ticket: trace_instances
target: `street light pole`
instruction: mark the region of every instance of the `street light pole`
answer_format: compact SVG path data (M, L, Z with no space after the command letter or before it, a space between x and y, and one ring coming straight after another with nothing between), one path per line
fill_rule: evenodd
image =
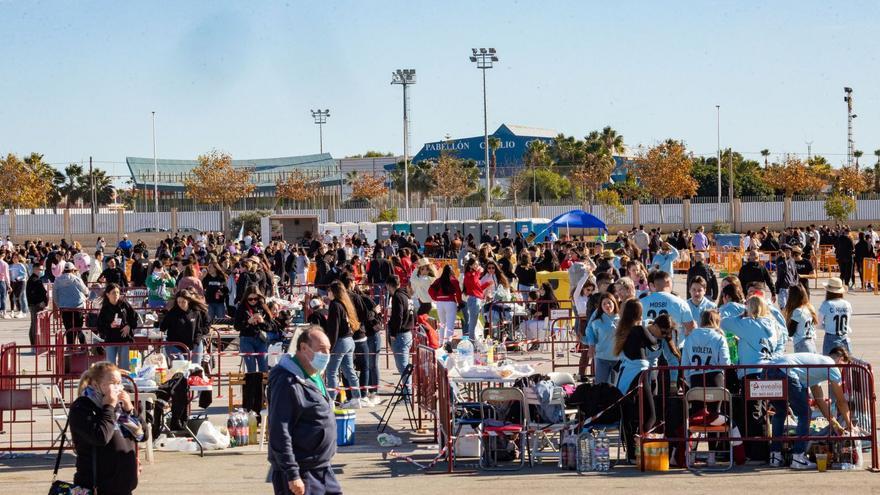
M321 154L323 154L323 134L322 129L323 125L327 122L327 118L330 116L329 109L322 110L311 110L311 114L314 120L314 123L319 126L319 149Z
M155 219L155 229L158 234L160 226L159 213L158 184L158 171L156 147L155 118L156 112L152 111L152 132L153 150L154 172L154 197Z
M492 69L493 63L498 61L497 53L494 48L472 48L472 56L469 57L470 61L477 64L477 68L482 70L483 94L484 126L484 152L486 171L486 195L487 215L491 206L491 175L489 159L488 131L487 122L487 105L486 82L486 69Z
M721 161L720 138L720 105L716 105L716 116L717 120L716 125L717 149L717 195L718 211L720 215L721 199L721 192L722 188L721 183Z
M408 143L409 133L408 110L408 96L407 87L416 83L415 69L399 69L392 73L392 85L397 84L401 85L403 89L403 129L404 165L405 207L405 217L408 222L410 219L410 198L408 184L408 179L409 173L408 169L409 153Z

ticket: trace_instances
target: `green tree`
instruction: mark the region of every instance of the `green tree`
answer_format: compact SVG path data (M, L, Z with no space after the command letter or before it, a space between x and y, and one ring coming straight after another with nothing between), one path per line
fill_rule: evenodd
M643 187L638 182L634 174L628 171L624 180L613 183L608 189L617 192L621 199L630 201L637 200L641 201L647 199L647 195Z
M555 171L548 168L542 168L531 171L531 182L524 180L519 194L529 197L535 198L535 201L554 200L565 198L571 196L571 184L568 179Z
M764 160L764 164L765 168L769 166L768 159L770 153L769 149L761 149L760 153Z
M60 189L60 193L64 196L66 204L69 208L72 204L76 204L85 199L85 191L81 188L83 171L83 167L75 163L71 163L65 167L64 172L65 180Z
M750 196L768 196L773 193L772 189L766 184L761 176L761 167L759 162L745 159L740 153L727 149L722 152L722 162L721 179L722 191L727 192L730 183L729 160L733 159L734 177L734 192L737 197ZM698 184L697 196L715 196L717 192L717 157L697 157L693 159L691 174Z
M832 218L839 223L844 223L856 209L856 201L851 196L839 191L835 191L827 197L824 206L826 214L829 218Z
M93 168L92 174L97 201L97 205L107 204L111 203L116 191L112 184L112 180L103 169ZM88 172L83 172L76 177L76 189L81 200L87 203L91 204L91 198L92 184Z
M65 183L65 178L64 174L43 161L43 155L35 152L33 152L22 160L42 181L47 182L51 185L46 198L47 204L51 205L56 209L62 198L60 187Z
M410 194L418 193L422 199L431 192L433 185L432 173L431 172L433 166L436 162L425 160L409 164L409 188ZM390 174L393 189L402 195L405 191L405 171L404 162L400 160Z
M853 155L855 158L855 166L857 170L859 167L859 160L863 155L863 151L859 150L854 150Z
M549 167L552 162L550 155L550 147L545 141L536 139L528 143L523 158L524 163L530 174L532 183L531 189L524 187L521 188L517 187L516 190L526 190L537 191L536 178L537 169ZM537 197L531 196L533 202L537 201Z
M591 141L600 143L611 155L618 155L625 152L624 136L619 134L614 129L609 126L605 126L601 132L593 131L584 140L589 144Z

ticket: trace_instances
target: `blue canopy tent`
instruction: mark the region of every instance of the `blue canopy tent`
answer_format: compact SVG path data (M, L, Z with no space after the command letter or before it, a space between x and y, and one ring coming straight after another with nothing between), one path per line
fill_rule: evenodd
M551 229L562 227L580 229L598 229L607 231L607 227L605 223L597 217L582 210L578 209L560 215L554 218L549 222L544 230L537 235L538 239L545 232Z

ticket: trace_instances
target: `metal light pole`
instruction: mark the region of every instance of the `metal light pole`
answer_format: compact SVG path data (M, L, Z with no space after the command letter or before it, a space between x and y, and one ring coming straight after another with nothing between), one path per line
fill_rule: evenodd
M154 172L154 196L155 218L155 225L156 231L158 234L160 228L159 211L158 186L158 170L156 148L155 118L156 113L154 110L152 113L152 128L153 150Z
M323 125L327 122L327 118L330 116L328 108L324 110L310 110L315 124L319 125L319 137L320 153L323 154L323 134L322 129Z
M408 96L407 87L416 83L416 74L414 69L399 69L392 73L392 85L397 84L402 86L403 90L403 122L404 173L405 199L405 217L408 222L410 218L410 198L408 184L408 170L409 152L408 143L409 131L408 108Z
M852 97L853 90L849 87L844 87L845 96L844 100L847 104L847 167L852 166L852 161L854 148L853 129L853 119L857 117L857 115L853 114L853 95Z
M716 105L716 113L717 121L716 126L717 148L717 196L718 210L720 214L721 200L721 192L722 188L721 183L721 161L720 138L720 105Z
M486 69L492 69L493 63L499 61L495 48L473 48L471 57L469 57L470 61L477 64L477 68L482 70L483 96L484 124L484 144L486 172L486 195L487 215L491 205L491 178L489 158L488 132L487 121L486 73Z

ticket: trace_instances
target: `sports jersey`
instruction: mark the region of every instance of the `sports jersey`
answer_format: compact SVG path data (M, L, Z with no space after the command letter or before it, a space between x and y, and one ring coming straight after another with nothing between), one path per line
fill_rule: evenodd
M619 317L616 315L610 316L604 313L599 317L594 318L587 328L584 338L584 344L595 346L595 354L596 358L613 361L619 358L613 351L615 338L614 337Z
M738 316L744 313L746 309L743 304L731 301L722 305L718 308L719 314L722 320L729 317L734 316Z
M682 328L685 323L693 322L694 320L691 310L685 301L667 292L653 292L641 299L645 319L652 320L663 314L669 314L670 318L674 321L679 328L677 339L677 344L680 348L684 341L684 332Z
M796 353L778 357L772 360L772 364L789 365L796 365L785 370L788 376L799 381L801 385L805 387L820 384L829 380L834 383L840 384L842 380L841 373L838 367L822 368L805 368L795 366L797 365L834 365L835 361L831 357L813 353Z
M729 332L738 338L738 348L739 364L749 365L754 364L765 364L775 357L784 354L784 343L779 336L780 330L775 320L771 317L756 318L736 316L723 319L720 326L725 332ZM747 374L752 374L760 372L761 368L739 369L737 374L741 378Z
M792 338L794 345L796 346L803 341L809 339L815 339L815 332L812 313L807 308L802 306L792 311L791 320L797 323L797 327Z
M684 366L730 365L731 361L727 341L720 331L710 328L698 328L693 330L685 340L682 350L682 362ZM693 375L709 373L717 370L685 370L684 375L688 379Z
M695 304L692 299L688 299L687 303L691 311L693 319L696 324L700 324L702 313L708 310L716 308L716 304L707 298L703 297L699 304Z
M654 256L650 268L661 270L672 275L673 273L673 264L679 257L679 251L674 247L670 246L671 249L669 253L657 252Z
M818 311L819 321L826 334L835 335L839 337L847 337L851 332L851 328L849 324L852 314L852 307L850 303L843 299L836 299L832 300L827 300L822 303Z

